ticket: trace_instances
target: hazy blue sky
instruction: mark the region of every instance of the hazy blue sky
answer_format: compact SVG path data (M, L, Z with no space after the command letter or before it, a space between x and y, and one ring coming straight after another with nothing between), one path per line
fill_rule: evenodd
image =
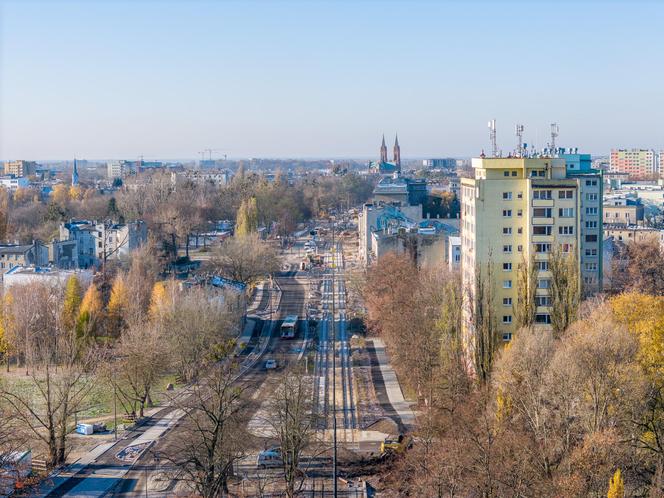
M664 147L664 2L529 2L265 1L261 2L201 1L65 1L0 0L0 158L134 158L138 156L168 158L196 157L203 148L226 149L229 157L340 157L376 155L383 131L390 147L398 130L403 156L473 155L488 147L486 120L497 118L499 143L506 151L514 146L514 123L526 125L526 141L544 146L549 123L557 120L561 129L559 142L593 153L606 153L611 146Z

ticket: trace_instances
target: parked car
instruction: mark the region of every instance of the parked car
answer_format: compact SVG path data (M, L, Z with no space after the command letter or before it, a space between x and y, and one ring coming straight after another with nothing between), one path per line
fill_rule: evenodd
M277 366L277 361L274 359L267 359L265 363L265 369L267 370L276 369L278 365Z
M273 448L264 450L259 453L257 459L257 467L262 469L269 468L278 468L283 466L283 460L281 454L280 448Z

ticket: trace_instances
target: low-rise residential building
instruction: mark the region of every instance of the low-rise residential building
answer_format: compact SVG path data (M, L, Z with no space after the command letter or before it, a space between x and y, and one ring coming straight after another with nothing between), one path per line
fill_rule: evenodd
M76 240L77 246L77 256L79 268L87 268L97 266L110 259L119 259L126 256L147 241L147 228L143 220L124 224L99 222L86 220L73 220L60 225L60 241Z
M448 236L448 267L450 271L456 271L460 269L461 265L461 236Z
M70 277L75 276L79 281L82 287L85 288L92 282L94 275L91 270L66 270L48 267L32 266L16 266L4 274L3 279L3 285L5 290L10 288L15 285L24 285L32 283L42 283L53 287L64 288Z
M638 225L643 224L644 218L644 207L641 203L638 198L618 197L611 197L606 200L603 205L603 223L611 225Z
M644 242L650 240L655 240L661 244L664 248L664 230L636 225L612 224L604 224L604 238L612 237L614 241L626 244L630 242Z
M49 263L57 268L64 269L74 269L79 268L78 251L78 244L76 239L66 240L61 241L56 239L51 242L48 247L49 253Z
M404 224L413 227L421 220L422 213L421 206L408 206L410 205L395 206L391 204L379 203L368 203L363 206L362 211L358 213L359 255L361 262L365 265L371 261L372 257L372 233L378 231L383 231L389 228Z
M44 244L39 241L35 241L31 244L26 244L0 245L0 275L16 267L33 266L47 266L49 260L48 249Z
M0 178L0 187L4 187L8 190L13 191L17 190L19 188L27 188L30 183L27 177L19 177L12 175L6 175L1 177Z

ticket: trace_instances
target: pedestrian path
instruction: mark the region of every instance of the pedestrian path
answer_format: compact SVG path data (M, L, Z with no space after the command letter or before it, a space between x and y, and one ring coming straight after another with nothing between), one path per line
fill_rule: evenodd
M389 415L398 417L401 426L406 430L411 429L415 423L415 415L410 407L410 403L405 400L397 377L389 361L384 342L378 338L374 338L367 341L367 347L371 356L375 358L375 364L376 370L380 377L374 379L375 387L379 400L383 406L388 402L390 407L385 407Z

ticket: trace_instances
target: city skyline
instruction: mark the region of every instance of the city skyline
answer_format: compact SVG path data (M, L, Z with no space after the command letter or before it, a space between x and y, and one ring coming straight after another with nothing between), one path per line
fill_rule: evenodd
M515 147L514 124L525 124L524 141L540 148L546 146L550 122L560 123L559 145L607 156L612 147L664 149L664 129L656 111L664 106L664 96L658 88L662 70L655 63L664 44L652 35L664 19L664 7L651 2L512 3L354 2L327 3L319 2L190 2L11 2L0 3L0 155L3 159L134 158L199 158L198 152L207 148L221 149L217 157L328 158L376 158L381 136L392 137L398 132L404 158L447 156L468 157L489 149L486 121L497 119L499 148L506 153Z

